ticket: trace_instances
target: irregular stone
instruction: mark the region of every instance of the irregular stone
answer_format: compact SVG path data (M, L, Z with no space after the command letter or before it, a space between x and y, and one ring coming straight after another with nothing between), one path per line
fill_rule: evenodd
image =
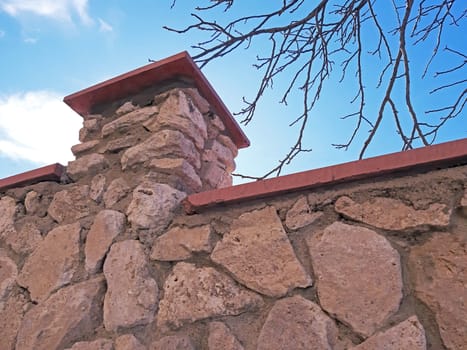
M37 228L34 223L27 223L18 231L10 231L10 233L5 236L5 241L16 253L21 254L29 254L41 243L43 239L41 233Z
M233 274L236 280L254 290L266 295L275 297L282 296L291 290L298 287L304 288L311 285L311 279L298 260L289 241L274 207L270 206L263 209L257 210L243 214L232 223L231 231L223 236L222 240L218 242L211 256L213 261L223 266Z
M168 156L175 157L184 158L193 166L198 169L200 168L200 156L192 142L184 136L181 132L173 130L168 130L164 129L154 134L145 141L126 150L121 157L121 161L122 169L124 170L149 161L156 158L163 158Z
M210 267L198 268L194 265L182 262L175 265L172 272L166 280L164 286L164 297L160 302L157 320L158 326L176 328L178 328L184 324L211 317L231 315L238 315L244 312L255 309L262 304L261 296L240 287L228 276Z
M89 194L90 198L94 200L95 202L100 203L101 200L105 189L106 179L104 175L100 174L94 176L91 182L90 192Z
M124 132L136 125L140 124L144 122L159 112L159 106L149 106L147 107L139 108L122 116L115 120L104 125L102 129L102 137L106 137L111 134L115 132Z
M102 116L100 116L97 118L91 115L86 118L90 118L83 121L83 126L79 131L79 140L80 142L84 142L89 135L95 131L97 131L99 127L97 119L98 119Z
M225 126L221 119L215 114L211 116L210 115L210 120L211 124L215 127L220 131L224 131L225 130Z
M231 172L236 169L235 168L234 156L229 148L223 145L216 140L214 140L212 144L211 149L214 153L219 161L224 164L227 172Z
M89 185L84 185L82 186L74 186L68 189L56 193L48 209L48 213L53 219L59 223L68 223L73 222L90 214L90 209L88 197L89 193Z
M117 178L110 183L103 197L105 206L107 208L111 208L128 194L131 190L129 186L125 180L121 178Z
M205 140L199 131L199 128L194 125L193 121L183 116L177 115L172 113L163 107L157 118L153 118L147 121L143 124L145 128L152 132L156 132L161 130L164 128L172 128L181 132L192 140L196 147L200 150L204 149Z
M412 248L409 257L409 269L414 285L415 295L434 312L442 339L447 349L467 349L467 300L466 296L467 276L467 249L465 240L448 233L434 232L432 238L423 245Z
M179 158L164 158L160 159L156 159L152 160L150 164L150 168L155 170L159 172L173 175L177 175L191 191L196 192L200 191L202 185L200 177L197 174L195 170L186 160Z
M139 341L134 335L128 334L124 334L126 335L119 336L115 341L115 350L145 350L146 348Z
M69 283L72 279L78 267L79 261L79 256L80 234L81 228L79 222L76 223L57 227L48 233L44 239L27 259L17 280L20 285L28 289L32 300L37 301L45 301L53 291Z
M379 332L369 338L359 345L351 349L356 350L372 350L376 349L387 350L397 350L401 349L414 350L426 350L426 342L424 329L416 316L413 316L391 328L383 332Z
M94 153L93 154L85 155L81 157L74 161L69 161L67 168L67 173L71 179L75 181L85 176L93 175L97 173L102 171L108 167L108 163L104 156L100 154Z
M398 253L385 238L366 228L335 222L318 234L313 235L307 242L317 282L317 289L321 307L363 336L370 336L375 330L383 325L388 318L398 310L402 297L402 283L400 257Z
M0 251L0 310L3 304L9 296L11 290L16 283L16 279L18 274L17 267L13 260L9 258Z
M127 101L116 110L115 114L118 116L129 113L137 109L139 107L135 105L130 101Z
M3 196L5 197L0 198L0 237L5 237L10 231L15 231L14 226L14 218L16 214L17 210L16 201L12 198L7 196Z
M76 156L80 156L79 155L92 149L100 143L100 141L98 140L94 140L86 142L85 142L72 146L71 149L72 153Z
M309 225L321 217L324 214L321 212L312 212L308 204L306 197L302 196L295 203L292 207L287 213L285 223L286 227L291 230L297 230L305 226Z
M172 336L166 336L157 341L153 342L150 347L150 350L196 350L192 343L190 338L188 336L180 335L174 335Z
M151 259L165 261L174 261L187 259L195 253L204 252L208 253L212 251L213 246L211 229L210 224L193 228L186 228L176 227L172 228L154 241L151 254Z
M276 302L269 313L258 338L258 345L257 350L272 350L276 349L281 350L320 350L325 349L332 350L337 340L338 330L333 320L326 315L318 305L298 295L288 298L282 299Z
M108 287L104 302L104 325L107 330L112 331L116 331L122 328L127 328L147 324L153 321L157 307L158 297L158 287L154 279L151 277L142 244L135 240L128 240L113 244L104 264L104 273Z
M462 212L464 216L467 216L467 189L466 189L460 203L460 207Z
M181 116L192 121L201 136L205 139L207 139L207 127L203 117L198 109L191 99L187 98L187 96L183 91L179 90L180 89L171 91L169 97L165 100L161 106L160 111L160 115L175 116Z
M345 196L338 199L335 204L335 210L339 213L351 219L362 222L375 227L390 230L401 230L418 228L424 226L447 227L450 222L451 210L447 208L445 204L431 204L427 210L417 210L404 204L403 202L390 198L377 197L360 204Z
M197 108L200 112L203 115L210 112L211 110L210 104L200 95L199 91L195 88L184 88L183 91L191 102L193 102Z
M227 350L244 350L244 348L232 333L230 329L222 322L211 322L209 325L208 348L210 350L216 350L220 349Z
M73 350L113 350L113 344L112 340L106 339L98 339L94 341L85 341L76 343L70 348L68 349Z
M127 135L129 136L124 136L124 137L109 141L103 150L103 152L111 152L115 153L127 148L131 147L140 142L141 141L139 137L132 135Z
M42 201L42 197L40 194L35 191L29 191L26 195L24 203L25 203L26 213L30 215L36 215L40 217L41 217L45 216L47 212L46 207Z
M231 139L231 138L225 135L224 135L221 134L217 136L217 140L223 145L227 147L231 152L234 158L237 157L238 153L238 149L237 147Z
M25 297L21 294L10 296L10 298L4 303L3 307L0 302L0 349L5 350L11 350L15 349L16 337L23 317L24 311L23 311L27 304Z
M102 266L103 260L116 236L124 232L126 219L124 214L113 210L101 210L96 216L86 238L85 253L85 264L86 270L90 273L96 273Z
M202 176L203 181L207 183L210 187L212 189L227 187L231 186L230 175L226 170L224 165L216 161L212 162L209 162L203 166L202 172Z
M102 298L105 288L105 284L103 278L99 277L94 279L60 289L48 299L44 302L37 305L30 309L25 315L18 332L16 350L38 350L61 349L71 345L77 340L93 334L102 321Z
M172 219L174 214L174 210L178 207L181 200L185 198L186 194L175 189L165 184L146 182L135 188L132 200L127 210L128 219L134 228L141 229L154 229L157 233L166 228Z

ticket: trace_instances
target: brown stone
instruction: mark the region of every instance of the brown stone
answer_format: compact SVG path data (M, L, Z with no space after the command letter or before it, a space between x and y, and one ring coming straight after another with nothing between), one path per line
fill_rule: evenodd
M166 336L157 341L153 342L150 347L150 350L196 350L192 343L190 338L188 336L180 335L174 335L172 336Z
M115 350L145 350L146 348L147 347L143 346L135 336L131 334L126 334L118 337L115 341Z
M110 140L107 144L103 149L102 152L118 152L122 150L133 146L137 144L140 140L140 138L136 136L132 135L128 135L114 140Z
M150 168L159 172L172 175L177 175L183 182L192 192L197 192L201 190L202 185L200 177L197 174L194 168L186 160L179 158L164 158L160 159L156 159L152 160L150 164Z
M87 216L90 214L89 197L89 185L83 185L81 186L74 186L62 191L56 193L48 209L48 213L53 219L59 223L70 223Z
M91 199L98 203L100 203L105 190L106 180L105 176L101 174L97 174L99 175L94 176L91 182L90 191L89 195Z
M228 327L224 323L220 322L211 322L209 325L208 348L210 350L216 350L220 349L227 350L244 350L244 348L241 344L236 338Z
M105 287L103 278L99 277L88 281L60 289L47 300L33 307L27 312L19 329L16 346L16 350L39 350L62 349L73 344L76 340L92 335L97 327L102 323L102 297Z
M126 219L124 214L113 210L101 210L96 216L86 238L85 253L85 264L86 270L90 273L94 273L101 269L103 260L108 251L109 248L115 238L120 234L124 232Z
M111 208L127 195L131 190L129 186L125 180L121 178L117 178L112 181L109 185L103 197L105 206L107 208Z
M18 231L10 231L10 233L5 236L5 241L16 253L21 254L29 254L41 243L43 239L41 233L34 223L30 222L24 224L22 228Z
M130 101L127 101L116 110L115 114L118 116L120 116L131 112L137 109L139 107L135 105Z
M108 163L104 156L96 153L91 154L82 156L76 160L68 163L67 173L71 179L75 181L83 177L95 174L102 171L108 167Z
M80 143L71 147L71 150L74 155L77 156L92 149L100 143L100 141L98 140L93 140L81 143Z
M354 350L373 350L377 349L386 350L426 350L426 344L424 328L419 322L416 316L413 316L391 328L385 331L377 333L359 345L351 349Z
M178 207L182 199L187 195L169 186L170 185L148 182L146 182L136 187L133 193L133 198L127 210L128 219L134 228L141 229L152 229L156 232L159 232L166 228L170 222L174 214L174 210Z
M159 106L149 106L147 107L139 108L122 116L115 120L104 125L102 129L102 137L106 137L111 134L115 132L124 132L132 127L144 122L159 112Z
M269 313L258 338L258 345L257 350L310 350L333 349L337 339L338 330L333 320L326 315L318 305L300 296L293 296L293 297L282 299L276 302Z
M113 350L113 344L112 340L106 339L98 339L94 341L85 341L76 343L68 350Z
M127 328L147 324L153 321L157 307L158 297L158 287L155 281L150 275L146 258L142 244L138 241L134 240L128 240L113 244L104 264L104 273L108 287L104 302L104 325L107 330L112 331L116 331L122 328Z
M317 289L321 307L330 314L351 327L358 333L366 337L372 334L385 323L388 318L398 310L402 297L402 283L400 257L398 253L385 238L366 228L335 222L318 234L313 235L307 242L317 282Z
M151 259L165 261L176 261L190 258L193 254L203 252L208 253L212 251L213 245L211 228L208 224L201 227L189 228L174 227L155 240L152 248Z
M16 337L23 317L24 311L23 311L27 304L26 298L21 294L11 296L2 306L0 302L0 349L5 350L11 350L15 349Z
M12 231L15 232L14 225L14 221L15 215L18 209L16 205L16 201L12 198L7 196L3 196L5 197L0 198L0 238L5 236Z
M467 188L465 191L464 189L464 194L460 202L460 208L464 216L467 216Z
M199 320L217 316L237 315L250 310L254 310L263 303L260 296L239 286L228 276L210 267L198 268L194 265L182 262L175 265L172 272L165 281L164 288L164 297L160 302L157 323L159 327L165 327L178 328L184 324L191 323Z
M85 142L89 135L98 130L99 126L97 119L99 119L102 117L99 115L91 115L86 118L90 118L83 121L83 126L79 131L79 141L81 142Z
M181 132L174 130L170 130L164 129L154 134L145 141L126 150L121 157L122 170L146 163L155 158L163 158L168 156L182 158L186 159L191 165L198 169L200 168L200 156L195 147L192 141L186 138Z
M237 147L231 139L231 138L225 135L218 135L217 139L220 143L229 148L234 158L237 157L238 153L238 149Z
M409 269L414 285L415 295L434 312L442 339L447 349L467 349L467 300L466 296L467 276L467 249L465 239L457 237L452 234L435 232L430 240L424 244L413 248L409 256Z
M285 223L286 227L291 230L297 230L308 225L309 225L321 217L324 214L321 212L315 212L311 211L306 198L307 197L301 196L295 203L292 207L287 213Z
M16 279L18 274L17 267L13 260L9 259L0 249L0 310L3 304L8 298L12 288L16 283Z
M298 260L284 230L274 207L270 206L263 209L250 212L243 214L236 220L232 224L230 232L224 235L222 240L216 246L210 257L213 261L223 266L233 274L235 279L249 288L266 295L275 297L282 296L291 290L298 287L304 288L311 285L311 279Z
M223 145L216 140L214 140L212 144L211 149L214 153L219 161L226 166L225 167L225 168L227 172L231 172L235 170L235 166L234 157L231 150L227 147Z
M71 282L79 263L79 256L80 234L81 228L79 222L76 223L57 227L48 233L44 239L27 259L17 280L20 285L28 289L32 300L37 301L45 301L53 291Z
M210 104L202 97L197 89L193 88L186 88L182 90L190 101L193 102L201 114L206 114L210 112L211 110Z
M44 204L42 200L42 196L38 193L35 191L29 191L26 195L24 203L25 203L25 206L27 214L34 215L41 217L45 216L47 212L47 208Z
M348 197L344 196L338 199L335 204L335 210L339 213L351 219L362 222L375 227L390 230L400 230L420 228L426 226L447 227L450 222L451 210L447 208L445 204L431 204L427 210L417 210L404 204L404 203L396 199L379 197L373 198L363 203L357 203Z
M215 189L220 188L227 187L231 186L231 181L230 174L226 171L225 166L216 161L213 162L208 162L203 165L202 173L201 177L204 183L205 181L211 189Z

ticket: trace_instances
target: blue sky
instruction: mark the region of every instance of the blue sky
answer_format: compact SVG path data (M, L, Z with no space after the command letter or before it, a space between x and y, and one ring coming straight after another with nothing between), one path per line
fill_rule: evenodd
M78 132L82 119L61 102L64 96L114 76L147 64L149 58L158 60L184 50L195 53L189 46L204 38L198 32L183 36L162 30L163 24L179 28L191 23L189 1L179 0L175 8L170 10L171 0L163 1L141 0L137 2L125 0L104 1L90 0L0 0L0 178L56 162L64 164L73 159L69 148L78 142ZM360 149L358 142L347 151L333 149L331 144L345 142L353 127L353 121L340 121L339 117L349 111L346 102L350 99L344 85L339 85L337 81L330 81L320 103L313 114L307 145L314 150L300 157L285 173L290 173L355 160ZM250 148L241 151L237 161L237 172L252 175L261 175L277 163L294 140L294 129L286 127L301 108L301 98L291 99L288 109L278 105L279 94L272 91L258 111L257 118L244 129L252 144ZM263 46L261 44L250 51L240 51L232 56L208 65L203 71L231 111L238 111L242 106L242 96L252 96L256 85L255 78L259 76L251 66L251 60ZM392 135L393 126L389 124L367 155L371 156L398 151L401 146ZM439 136L437 142L462 138L467 136L465 118L460 118L448 124ZM423 105L430 101L416 98L416 103Z

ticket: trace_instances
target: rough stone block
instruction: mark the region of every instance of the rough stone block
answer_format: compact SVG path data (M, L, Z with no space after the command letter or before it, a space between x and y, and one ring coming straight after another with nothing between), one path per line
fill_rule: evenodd
M4 236L5 241L16 253L21 254L29 254L41 243L43 239L41 233L34 223L30 222L26 222L19 231L10 231Z
M147 107L140 108L126 114L113 121L106 124L102 127L102 138L106 137L115 132L123 132L136 125L141 124L159 112L159 106L149 106Z
M150 350L196 350L191 340L188 336L180 335L173 335L171 336L166 336L157 341L153 342L150 347Z
M27 306L27 301L25 297L21 294L12 295L4 304L0 303L0 349L5 350L11 350L15 349L16 337L23 317L24 311Z
M85 341L76 343L68 350L113 350L113 344L112 340L106 339L98 339L94 341Z
M73 222L90 214L89 197L89 185L84 185L82 186L74 186L68 189L56 193L48 209L48 213L53 219L59 223L68 223Z
M220 322L211 322L209 325L208 348L210 350L216 350L220 349L227 350L244 350L244 348L241 344L236 338L228 327L224 323Z
M92 141L85 142L72 146L71 149L72 153L76 156L80 156L79 155L92 149L97 146L100 142L99 140L90 140Z
M249 288L266 295L275 297L282 296L291 290L298 287L303 288L311 285L312 281L297 258L284 230L274 207L267 207L263 209L243 214L232 223L231 231L223 236L222 240L218 242L211 256L213 261L223 266L233 274L235 279Z
M103 197L104 203L106 208L111 208L127 195L131 190L131 189L125 180L121 178L117 178L112 181L109 185Z
M135 105L130 101L127 101L116 110L115 114L118 116L120 116L131 112L137 109L139 107Z
M130 334L126 334L118 337L115 341L115 350L146 350L146 347L142 345L139 341L134 335Z
M104 273L107 283L108 288L105 296L104 305L104 325L107 330L112 331L117 331L123 328L128 328L147 324L153 321L156 312L159 292L158 287L155 281L150 275L145 253L142 245L139 241L133 240L128 240L113 244L104 264Z
M140 142L140 138L136 136L132 135L128 135L114 140L110 140L107 144L107 145L100 151L105 153L108 152L115 153L133 146Z
M312 236L307 242L317 282L317 289L320 302L322 308L361 335L367 337L373 334L375 330L382 326L398 309L402 298L402 282L400 257L398 253L384 237L366 228L335 222L322 231Z
M95 176L94 176L91 182L89 197L93 200L99 204L101 200L104 192L106 183L106 179L104 175L100 174L99 174Z
M108 167L108 163L104 156L100 154L94 153L87 155L83 156L74 161L69 162L67 168L67 173L71 179L75 181L83 177L95 174L102 171Z
M311 224L322 216L324 214L321 212L312 212L308 204L306 197L302 196L295 203L292 207L287 213L285 223L286 227L291 230L297 230L301 228Z
M18 273L16 264L0 250L0 309L2 309L2 306L9 296L11 290L16 283L16 280Z
M16 213L18 209L16 205L16 201L12 198L8 196L3 196L5 197L0 198L0 237L6 236L10 231L15 231L14 226L14 220Z
M154 170L159 172L173 175L177 175L192 192L197 192L201 190L202 184L200 177L197 174L194 168L186 160L179 158L164 158L160 159L156 159L152 160L150 164L150 168Z

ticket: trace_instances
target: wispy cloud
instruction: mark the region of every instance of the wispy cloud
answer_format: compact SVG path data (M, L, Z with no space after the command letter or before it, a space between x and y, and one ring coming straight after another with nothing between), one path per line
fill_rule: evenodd
M22 159L29 160L38 164L47 164L58 162L64 164L73 159L70 148L74 144L78 143L78 132L81 125L81 118L62 102L62 95L48 91L33 91L25 93L16 94L5 97L0 97L0 154L13 159Z
M108 23L103 20L104 19L98 18L99 26L99 31L102 32L111 32L113 31L113 27Z
M37 43L38 39L36 38L30 37L28 37L24 39L24 42L28 44L33 44Z
M88 0L0 0L0 9L5 12L14 17L18 17L22 14L28 13L49 18L60 21L73 22L73 17L77 16L83 24L92 24L93 22L88 13Z

